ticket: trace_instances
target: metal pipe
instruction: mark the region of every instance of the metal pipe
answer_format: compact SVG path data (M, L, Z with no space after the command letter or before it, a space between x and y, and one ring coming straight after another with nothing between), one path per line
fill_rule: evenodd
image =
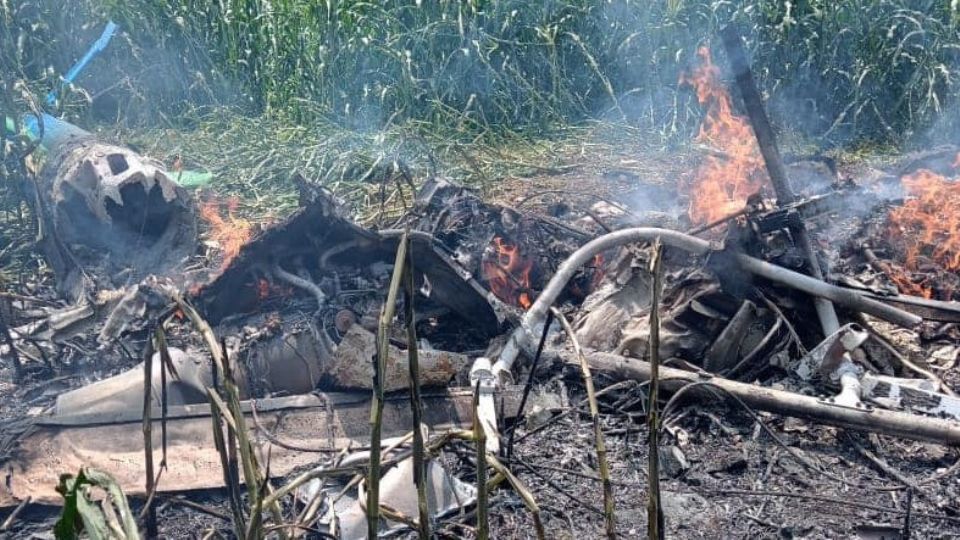
M825 282L749 256L744 254L737 254L736 258L743 269L755 275L777 282L818 297L827 299L851 310L869 314L900 326L907 328L912 328L918 325L923 321L922 317L867 297L857 291L835 286Z
M779 414L812 420L821 423L865 432L880 433L893 436L951 446L960 446L960 423L947 419L865 407L847 407L813 397L740 382L718 377L706 377L697 373L666 367L660 367L661 386L668 391L676 391L689 384L707 382L735 396L751 407ZM649 362L606 353L590 353L587 358L591 368L610 374L621 380L649 380L651 369ZM574 359L566 355L565 361L576 363ZM712 393L704 387L703 395L708 396Z
M748 62L742 38L734 26L730 25L721 30L720 35L744 103L747 115L754 132L762 156L777 197L778 205L790 204L796 201L796 196L791 187L777 143L776 136L770 123L760 94ZM824 277L819 262L819 257L805 226L802 222L790 229L802 249L810 267L810 274L817 280L823 281ZM839 321L833 304L824 297L814 297L813 302L825 336L831 335L839 329Z
M494 375L501 377L508 374L520 351L532 351L534 336L538 336L542 331L547 312L579 268L591 261L597 254L609 249L633 243L646 242L659 238L665 245L682 249L696 255L704 255L720 247L712 243L674 230L642 227L625 229L601 236L584 245L561 264L553 277L521 320L519 326L511 335L493 368ZM923 319L910 313L865 297L852 290L841 288L743 254L736 254L735 259L743 269L753 274L788 286L815 296L828 299L850 309L869 314L901 326L910 327L918 325Z

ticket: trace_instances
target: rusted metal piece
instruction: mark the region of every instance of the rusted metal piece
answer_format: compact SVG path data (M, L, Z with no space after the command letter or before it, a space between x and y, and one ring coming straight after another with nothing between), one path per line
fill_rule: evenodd
M61 292L69 298L75 298L85 289L80 277L93 272L100 288L110 288L141 279L147 275L169 273L196 249L197 226L194 202L188 192L179 186L160 164L147 159L126 148L89 141L65 148L51 160L38 184L44 222L43 247L56 274Z
M353 325L347 331L328 365L324 366L323 373L335 387L353 389L372 389L374 367L373 363L376 352L376 336L359 325ZM420 384L425 387L446 386L469 361L468 357L455 353L421 348L419 352ZM390 392L409 388L410 383L407 358L407 354L397 347L390 345L384 376L384 390Z

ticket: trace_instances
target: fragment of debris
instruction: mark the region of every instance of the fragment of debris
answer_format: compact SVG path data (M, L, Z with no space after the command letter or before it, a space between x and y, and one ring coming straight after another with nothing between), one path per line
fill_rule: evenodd
M28 415L4 428L0 507L64 502L56 489L61 473L89 470L106 472L127 496L150 497L220 489L236 535L260 519L281 528L285 519L338 538L360 538L373 528L384 535L454 520L461 524L497 484L542 527L536 496L514 447L577 409L563 374L572 366L596 380L604 411L627 415L633 430L645 419L644 400L629 393L651 380L651 340L655 343L665 416L684 404L711 403L708 418L719 424L747 409L759 430L775 415L859 433L960 448L960 400L947 378L960 353L959 230L931 217L940 198L955 204L960 169L941 163L956 147L919 157L865 185L810 163L784 164L736 35L723 35L748 115L731 124L750 145L724 148L727 132L702 131L699 142L710 148L688 201L671 202L664 214L638 214L619 202L588 203L557 215L485 202L475 191L438 177L424 181L412 210L390 229L365 229L331 193L311 185L298 210L279 223L218 236L221 259L200 261L196 231L232 226L215 205L202 207L158 164L128 149L84 138L62 145L48 161L35 198L46 229L43 251L56 276L60 303L2 300L10 337L3 355L18 354L20 380L67 366L89 366L81 385L48 381L55 406ZM699 467L682 453L689 435L677 427L659 453L666 478L686 476ZM730 96L716 84L713 65L687 82L710 89L700 93L709 115L730 114ZM663 243L666 273L660 305L653 305L653 277L648 269L653 242ZM372 429L378 431L380 476L369 479ZM154 460L164 463L160 477L144 479ZM751 170L747 176L729 174L732 159ZM574 322L568 337L551 309ZM400 248L410 250L410 264L396 268ZM372 403L384 406L376 426L370 425ZM380 503L374 513L366 505L371 488ZM604 434L598 410L590 437ZM593 465L582 465L579 475L595 478ZM804 187L795 191L790 182L805 174Z

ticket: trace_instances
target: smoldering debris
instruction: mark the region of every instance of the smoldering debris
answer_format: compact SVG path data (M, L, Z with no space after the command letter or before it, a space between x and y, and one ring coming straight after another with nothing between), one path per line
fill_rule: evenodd
M91 292L137 282L150 274L173 275L196 249L197 229L196 209L192 198L161 166L125 148L84 140L60 148L46 165L37 188L40 213L49 233L42 236L44 252L56 275L61 293L68 299L78 299ZM96 278L98 283L84 283Z

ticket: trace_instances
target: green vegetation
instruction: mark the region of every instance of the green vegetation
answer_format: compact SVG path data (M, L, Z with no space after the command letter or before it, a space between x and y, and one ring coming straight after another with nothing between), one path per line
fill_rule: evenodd
M93 539L122 538L129 540L136 540L140 538L135 516L130 508L126 497L114 478L106 472L88 468L82 468L77 475L63 474L56 489L65 498L61 516L54 528L55 537L59 540L69 540L79 538L82 532Z
M156 122L177 116L186 104L235 104L256 115L265 111L308 125L320 116L354 128L375 129L409 120L462 129L540 130L590 117L624 120L669 137L688 134L699 113L686 89L678 88L677 79L699 45L710 41L719 27L734 21L750 39L756 71L782 121L815 136L897 140L928 128L944 110L957 103L960 60L960 6L943 0L796 0L707 1L703 0L562 0L546 2L463 0L412 1L304 0L8 0L2 8L19 33L15 64L27 79L48 86L110 17L126 31L105 60L78 81L92 94L100 117Z

